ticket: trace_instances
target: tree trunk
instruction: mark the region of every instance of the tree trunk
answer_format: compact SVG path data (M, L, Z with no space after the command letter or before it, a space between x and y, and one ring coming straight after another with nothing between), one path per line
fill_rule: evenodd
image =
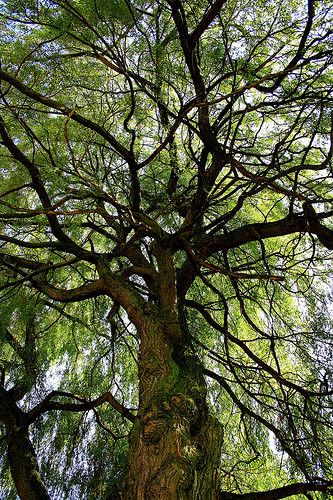
M11 470L12 477L19 496L21 500L51 500L40 475L37 461L34 449L29 439L28 430L28 422L25 413L19 408L6 389L0 388L0 416L6 428L8 447L8 458Z
M189 347L185 345L181 331L180 324L152 311L150 317L140 331L141 339L141 357L139 365L140 395L138 417L131 433L130 438L129 468L122 495L122 500L215 500L219 498L220 485L218 472L222 439L222 430L220 424L209 414L206 401L206 386L200 363ZM180 334L177 341L177 329Z

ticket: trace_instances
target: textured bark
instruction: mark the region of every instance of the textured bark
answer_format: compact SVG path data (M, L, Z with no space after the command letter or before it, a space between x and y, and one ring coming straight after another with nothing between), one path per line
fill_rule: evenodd
M8 458L11 470L12 477L19 496L21 500L51 500L40 475L37 461L34 449L29 439L28 430L28 421L26 415L15 403L6 390L1 389L0 398L0 416L6 427L8 446Z
M18 432L11 436L8 446L8 459L10 463L12 477L21 500L51 500L48 494L39 472L37 461L33 447L29 439L27 432L20 430Z
M181 332L180 324L162 317L152 305L151 312L147 311L147 319L141 331L141 356L139 368L140 386L140 400L138 416L130 436L130 451L128 476L125 482L122 496L122 500L217 500L219 493L218 471L222 438L222 428L209 413L206 402L206 387L200 363L188 346L175 342L177 329Z

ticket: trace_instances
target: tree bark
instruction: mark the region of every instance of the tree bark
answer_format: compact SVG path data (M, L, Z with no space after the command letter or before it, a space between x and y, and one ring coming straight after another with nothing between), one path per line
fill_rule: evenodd
M164 315L151 304L151 310L147 307L147 319L140 330L141 342L141 356L139 365L140 397L138 415L130 436L129 468L122 495L122 500L218 500L220 487L218 473L222 435L222 427L209 413L206 401L206 385L201 365L189 346L178 339L183 338L179 321L169 315Z
M19 408L6 389L0 388L0 416L6 428L8 447L8 458L11 470L12 477L19 496L21 500L51 500L40 475L37 461L34 449L30 441L28 431L28 420L26 414Z

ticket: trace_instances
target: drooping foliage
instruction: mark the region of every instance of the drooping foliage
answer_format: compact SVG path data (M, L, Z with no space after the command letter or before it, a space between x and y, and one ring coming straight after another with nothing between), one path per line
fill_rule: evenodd
M139 363L143 359L141 325L152 310L169 334L170 354L180 373L194 355L206 380L208 410L223 427L223 442L218 473L222 498L248 494L280 488L277 498L312 492L323 498L333 491L332 271L333 231L332 221L333 87L333 5L332 1L214 1L70 0L4 0L1 5L0 237L1 449L0 494L11 500L26 494L16 490L15 464L6 449L19 439L11 423L17 418L37 456L39 480L51 499L119 498L128 468L129 431L138 419L148 376ZM163 407L170 417L181 399L174 394ZM194 461L191 445L182 454L184 465ZM186 413L197 413L191 392ZM175 320L181 325L182 340L173 326Z

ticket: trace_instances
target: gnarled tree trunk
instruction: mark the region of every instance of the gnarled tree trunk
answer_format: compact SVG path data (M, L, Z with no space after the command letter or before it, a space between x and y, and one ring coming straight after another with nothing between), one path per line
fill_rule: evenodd
M222 431L220 424L209 414L206 401L206 386L200 363L189 347L185 345L180 325L173 319L155 311L152 305L152 310L141 330L141 357L139 366L140 388L140 399L138 417L130 436L129 469L122 496L123 500L218 500L220 487L218 476Z
M28 421L25 413L19 408L11 397L8 391L0 387L0 416L5 425L6 429L8 446L8 458L11 470L12 477L21 500L51 500L40 475L37 461L34 449L30 441L28 431Z

